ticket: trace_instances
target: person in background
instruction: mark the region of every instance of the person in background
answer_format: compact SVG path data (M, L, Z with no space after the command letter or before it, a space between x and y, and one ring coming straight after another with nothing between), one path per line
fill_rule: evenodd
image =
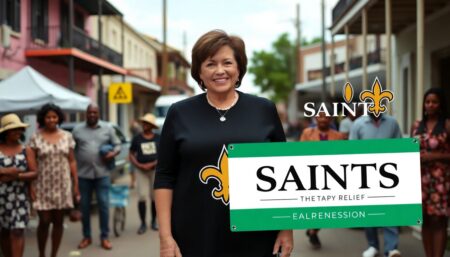
M37 176L35 156L32 150L21 143L24 139L24 132L28 124L22 123L19 117L15 114L7 114L1 118L0 123L0 240L0 244L4 257L22 257L24 252L25 242L24 232L29 220L30 205L29 201L28 182L34 180Z
M442 90L438 88L431 88L424 94L422 120L415 122L412 127L412 136L419 138L420 142L421 160L422 194L423 213L422 240L426 257L440 257L444 256L447 240L447 232L448 216L450 212L450 201L449 199L450 187L450 121L448 118L446 109L447 103Z
M310 117L303 117L299 118L298 132L298 136L297 139L300 140L302 134L305 129L311 127L312 123L312 118Z
M348 114L339 124L339 132L343 133L344 139L348 139L350 133L351 127L354 121L362 115L363 111L360 105L356 110L354 116L352 113L348 112Z
M360 139L358 140L369 139L401 138L402 136L398 122L391 116L384 114L377 116L371 113L369 116L362 116L355 120L350 131L349 139L351 140ZM383 227L384 237L384 255L388 257L400 257L401 255L398 249L399 235L398 227ZM378 237L378 228L365 228L366 237L368 241L369 247L362 254L363 257L374 257L378 255L380 247Z
M60 107L51 103L45 105L37 112L37 119L40 129L31 137L29 145L34 152L37 160L38 172L38 179L32 184L33 208L38 211L39 221L37 232L37 238L40 257L46 257L45 251L49 230L50 223L52 226L52 231L51 236L52 242L51 253L50 257L56 257L60 245L64 230L63 225L65 211L74 207L73 200L80 201L80 195L78 187L78 178L74 153L75 143L73 139L72 134L59 128L64 120L64 115Z
M157 156L160 138L157 134L153 133L153 129L157 129L156 118L153 114L149 113L139 119L142 124L143 132L135 136L132 140L129 153L129 158L131 162L135 167L135 171L131 177L137 179L138 203L138 210L141 223L137 233L142 234L146 232L147 228L146 221L147 199L150 198L151 222L151 226L152 230L158 230L158 227L156 219L156 209L154 199L154 192L153 188L155 172L155 168L157 163Z
M290 256L293 246L293 230L246 232L234 233L230 231L229 194L218 177L213 184L206 171L216 168L218 173L227 174L229 166L219 163L226 162L228 154L226 150L227 145L234 142L282 142L286 141L282 126L274 104L268 100L237 91L246 72L247 60L244 41L236 36L231 36L220 30L213 30L200 37L193 47L191 75L205 92L174 104L170 108L162 130L155 183L155 189L160 241L160 256L209 257L267 257L277 255L280 251L282 257Z
M99 210L101 247L107 250L112 249L112 245L108 238L109 234L109 192L111 184L110 171L107 165L110 165L115 156L120 153L120 140L116 135L113 127L107 123L99 120L99 109L97 105L91 103L86 110L86 122L75 127L72 133L76 143L75 154L77 162L79 182L79 186L81 194L82 227L83 237L82 241L79 243L78 248L83 249L87 247L92 243L90 218L92 194L95 190ZM104 149L109 146L113 149L104 155L100 155L100 149Z
M317 127L311 127L304 129L300 137L300 141L317 141L338 140L344 140L344 135L335 130L331 128L332 121L332 117L327 117L324 112L319 112L316 117L316 121ZM310 243L314 249L321 249L321 243L318 236L319 229L308 229L306 232Z

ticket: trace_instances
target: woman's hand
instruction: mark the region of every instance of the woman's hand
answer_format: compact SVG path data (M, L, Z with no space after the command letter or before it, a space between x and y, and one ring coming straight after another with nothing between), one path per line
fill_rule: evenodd
M32 202L34 202L36 199L36 194L35 187L32 185L29 186L30 193L30 197Z
M167 236L165 237L160 238L160 257L182 257L180 250L176 242L172 236Z
M278 233L278 234L277 238L275 242L273 250L273 254L276 255L281 249L281 257L289 257L293 249L293 231L291 230L283 230Z
M74 189L74 199L76 203L80 203L81 195L80 197L80 192L77 185Z
M18 179L19 177L20 170L14 167L10 167L6 168L0 169L0 177L2 182L8 182L13 181Z

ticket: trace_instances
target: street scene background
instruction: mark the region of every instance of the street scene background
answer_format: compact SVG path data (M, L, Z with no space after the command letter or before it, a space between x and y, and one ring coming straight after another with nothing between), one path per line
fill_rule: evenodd
M0 0L0 118L14 112L29 126L25 133L26 143L38 129L37 112L45 104L51 102L61 107L66 121L59 127L71 132L77 124L87 122L86 108L90 102L98 105L100 119L110 123L123 148L117 159L120 164L114 174L117 183L129 185L129 168L128 151L139 119L149 112L156 116L155 124L161 127L171 104L203 92L191 76L191 48L200 36L213 29L223 29L228 33L242 37L246 44L248 59L248 71L239 90L270 99L275 103L285 133L289 141L300 141L303 130L317 126L317 121L305 115L305 103L344 103L347 83L351 84L353 101L358 101L361 91L375 92L372 87L378 81L383 90L389 90L394 97L388 104L386 113L394 118L402 137L410 137L415 123L426 115L423 96L426 91L432 88L440 89L448 104L442 107L450 113L450 36L447 29L450 24L450 0L323 0L319 1L299 0L220 1L188 0L100 0L96 1L72 0ZM81 224L65 221L63 238L59 256L158 256L159 241L157 232L149 230L143 235L135 234L139 226L136 190L131 190L124 233L118 238L111 236L113 250L107 251L100 247L97 207L93 207L93 245L80 251L77 246L82 238ZM294 231L295 247L292 256L360 256L367 247L364 229L324 229L320 231L321 250L312 249L305 231ZM419 227L401 227L399 249L404 257L425 257ZM38 256L36 233L38 218L34 215L26 232L25 257ZM340 129L345 118L343 114L332 119L329 126Z

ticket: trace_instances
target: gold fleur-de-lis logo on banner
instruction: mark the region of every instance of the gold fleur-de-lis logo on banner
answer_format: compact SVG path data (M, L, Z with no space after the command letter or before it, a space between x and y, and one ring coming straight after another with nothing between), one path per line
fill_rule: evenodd
M344 85L343 96L343 97L346 103L350 103L352 101L354 93L353 88L350 82L348 82Z
M224 145L221 154L218 160L218 165L216 166L209 165L202 168L199 174L200 179L202 183L207 184L211 178L215 180L220 184L212 190L212 197L217 200L221 200L227 206L229 202L229 197L228 174L228 156L227 151Z
M385 105L382 101L385 99L389 102L393 101L394 100L394 96L392 92L388 90L383 90L378 79L377 77L374 82L372 87L372 91L366 90L360 93L360 100L364 102L366 102L367 99L370 104L369 105L368 111L372 113L377 117L382 113L384 113L387 109Z

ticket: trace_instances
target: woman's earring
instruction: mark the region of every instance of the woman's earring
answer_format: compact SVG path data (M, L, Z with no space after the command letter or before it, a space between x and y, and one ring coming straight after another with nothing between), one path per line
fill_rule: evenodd
M239 79L238 79L235 84L235 88L238 88L240 86L239 81Z

